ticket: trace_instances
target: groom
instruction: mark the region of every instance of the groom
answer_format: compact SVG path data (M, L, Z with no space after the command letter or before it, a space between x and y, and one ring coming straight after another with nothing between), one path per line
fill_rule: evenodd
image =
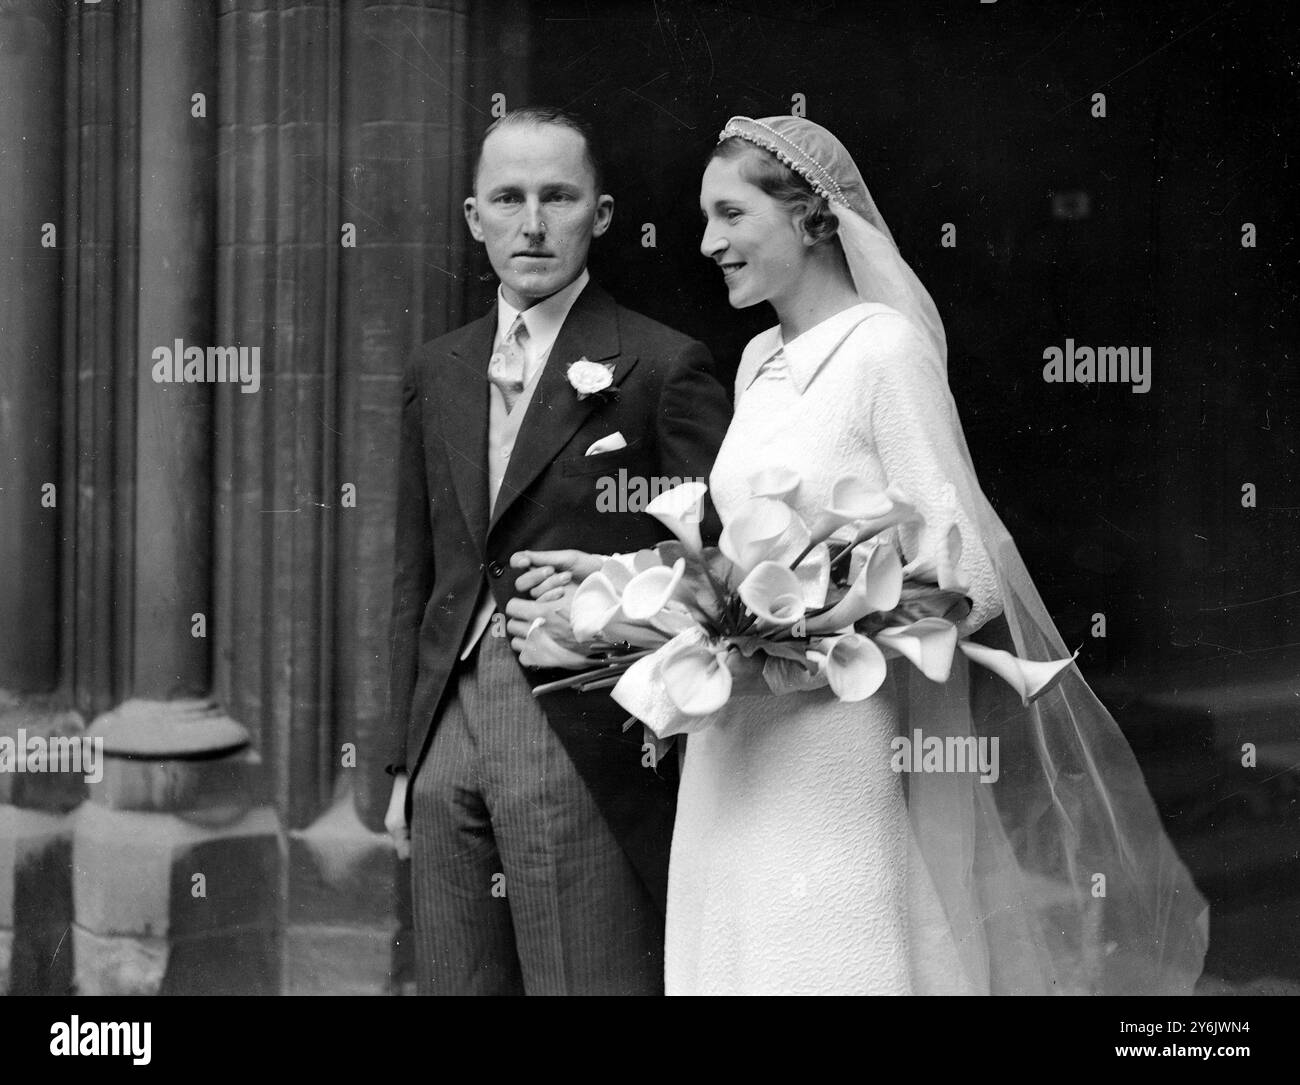
M405 376L399 460L390 706L394 787L387 822L403 854L409 830L419 990L438 994L661 994L667 859L675 806L675 758L656 766L642 750L640 726L623 731L626 714L604 692L531 695L531 688L561 672L524 670L510 646L504 612L515 591L509 559L515 551L578 548L593 553L629 552L663 539L663 528L638 509L596 503L614 479L707 478L731 412L705 346L616 304L587 274L589 243L609 228L613 210L586 123L557 109L527 109L509 113L486 130L465 212L472 237L483 244L500 283L495 307L481 318L416 350ZM516 600L511 614L543 619L559 638L568 630L555 605Z

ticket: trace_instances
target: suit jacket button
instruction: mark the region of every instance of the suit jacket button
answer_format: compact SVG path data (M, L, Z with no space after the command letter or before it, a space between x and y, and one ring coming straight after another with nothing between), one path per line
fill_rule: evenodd
M498 561L492 561L488 568L491 575L496 578L501 577L504 573L504 568Z

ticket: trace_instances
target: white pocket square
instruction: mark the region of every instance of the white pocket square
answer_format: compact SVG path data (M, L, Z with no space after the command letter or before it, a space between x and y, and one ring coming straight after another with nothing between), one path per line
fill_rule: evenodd
M584 455L588 456L613 451L626 447L627 443L621 432L617 431L598 440L588 447Z

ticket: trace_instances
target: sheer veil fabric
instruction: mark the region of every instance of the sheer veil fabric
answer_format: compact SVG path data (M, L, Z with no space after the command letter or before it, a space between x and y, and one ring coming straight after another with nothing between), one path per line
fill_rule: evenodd
M936 686L909 668L893 668L903 729L958 742L978 737L998 738L1001 775L995 783L981 783L977 772L914 772L905 777L919 876L931 878L943 906L948 932L934 932L935 916L914 907L912 924L918 946L952 933L964 970L964 989L1000 994L1190 994L1200 974L1208 940L1208 907L1166 835L1139 768L1119 726L1073 667L1059 686L1026 708L1007 684L958 654L951 681ZM838 221L837 234L861 300L887 304L907 317L933 349L933 357L916 359L946 372L947 352L943 325L932 298L901 255L850 154L828 130L803 118L783 116L758 120L734 116L718 138L740 137L775 154L829 200ZM965 544L986 549L997 576L1003 612L976 632L973 639L1032 660L1058 659L1069 654L1010 535L981 491L950 393L947 404L962 462L953 465L952 494L980 537Z

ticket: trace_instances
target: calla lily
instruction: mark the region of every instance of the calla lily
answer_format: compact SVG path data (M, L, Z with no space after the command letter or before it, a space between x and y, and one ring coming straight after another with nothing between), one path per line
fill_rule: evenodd
M650 625L655 629L665 634L665 639L669 639L691 628L697 628L699 624L695 617L686 610L680 603L673 601L650 619Z
M703 482L687 482L667 490L653 498L645 507L645 512L654 517L664 524L686 548L697 555L703 549L699 527L702 517L703 501L708 488Z
M885 680L887 673L887 664L883 654L870 638L857 633L851 633L825 641L827 647L825 669L829 685L839 700L847 702L864 700L877 692Z
M738 593L745 605L761 622L778 628L792 625L805 615L803 587L798 576L783 564L772 561L764 561L756 565L739 586Z
M591 575L579 584L570 601L570 624L576 641L586 642L596 639L610 622L618 617L621 609L621 593L609 574L602 570Z
M894 503L886 494L869 486L858 476L843 476L833 484L829 504L825 506L810 530L812 540L819 541L827 538L840 527L851 522L886 516L893 510Z
M620 593L631 578L648 568L664 564L654 549L643 549L631 553L615 554L607 558L599 571L608 576Z
M520 663L526 667L549 668L559 668L577 670L588 669L591 665L591 660L587 657L562 646L544 630L545 619L539 616L531 624L525 637L520 656Z
M996 674L1009 684L1020 696L1025 707L1058 684L1078 653L1066 659L1050 661L1036 661L1026 660L1005 651L962 640L959 646L967 657Z
M708 639L698 626L692 626L653 654L637 661L623 673L618 682L610 691L610 697L631 715L638 719L660 739L676 734L701 730L713 723L711 717L686 714L676 705L669 695L662 673L662 666L670 648L705 645Z
M892 650L912 662L926 677L935 682L946 682L949 676L958 639L957 629L952 623L940 618L931 617L921 619L909 625L882 630L875 638L878 645Z
M823 543L819 543L808 552L793 570L801 585L806 609L816 609L824 605L830 585L830 567L829 548Z
M917 557L904 568L904 575L913 579L937 584L941 589L965 594L969 589L959 571L963 545L960 529L957 524L951 522L945 530L939 532L928 552Z
M797 472L783 467L767 467L749 476L748 483L752 497L767 497L784 500L792 499L801 482L801 477Z
M625 617L632 621L647 621L660 612L672 598L682 580L685 568L685 558L679 558L672 566L658 565L637 573L625 587L622 594L622 610Z
M635 574L631 567L630 555L615 555L605 561L595 575L602 575L609 581L616 594L621 595L622 590Z
M890 505L887 511L862 518L853 541L854 544L870 539L888 528L922 519L915 505L910 502L902 491L891 486L886 489L884 496L889 500Z
M674 647L670 644L664 647L660 671L665 690L678 709L690 716L705 716L717 712L727 703L731 693L733 676L725 661L725 652L720 652L711 645L682 643Z
M859 575L866 574L867 601L871 608L868 612L887 612L898 605L905 580L905 573L899 553L892 540L884 540L878 536L874 539L858 544L851 559L851 570L856 565Z
M787 504L772 498L752 498L743 505L738 512L724 527L719 540L719 548L744 576L763 560L779 560L783 555L792 558L806 549L810 540L807 527Z
M860 563L860 568L848 591L836 605L826 612L808 619L805 626L810 634L828 633L850 627L868 614L891 611L899 602L903 581L903 568L893 545L878 545L867 543L858 545L868 550ZM856 554L853 559L856 564L858 559Z
M794 660L776 656L766 656L763 667L763 677L772 694L779 695L796 692L804 692L824 687L828 684L826 669L826 657L824 653L810 650L806 657L816 665L816 670L812 672Z

